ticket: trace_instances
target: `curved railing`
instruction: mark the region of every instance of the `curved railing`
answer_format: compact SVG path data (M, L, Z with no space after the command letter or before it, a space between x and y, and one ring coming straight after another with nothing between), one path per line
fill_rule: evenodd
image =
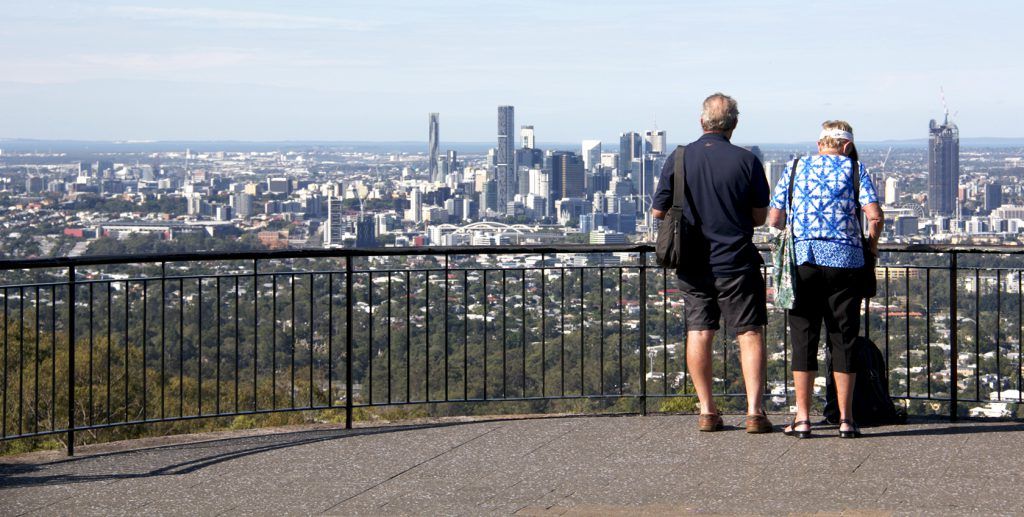
M2 441L59 434L72 454L77 433L121 426L294 411L344 411L346 427L352 425L354 409L418 404L518 402L531 411L546 411L556 400L579 400L582 408L646 412L652 401L693 396L685 364L685 331L671 273L655 265L652 246L645 244L595 246L583 245L332 249L37 259L0 261L3 346ZM945 246L883 246L879 294L864 314L864 332L882 348L889 364L891 393L915 412L967 416L970 411L999 412L1001 404L1022 402L1022 248L965 248ZM770 307L765 333L768 356L766 402L775 411L790 405L788 336L784 312ZM715 391L727 401L743 396L735 347L721 337L715 345Z

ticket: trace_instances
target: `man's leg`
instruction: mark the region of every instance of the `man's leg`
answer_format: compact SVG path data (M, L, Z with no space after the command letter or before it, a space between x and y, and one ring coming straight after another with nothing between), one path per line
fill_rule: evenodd
M737 339L740 347L741 363L747 397L747 415L754 415L761 414L763 410L763 391L766 362L763 336L761 330L752 330L738 334Z
M687 333L686 355L688 368L693 384L699 400L701 414L713 414L718 412L712 394L712 365L711 348L716 330L694 330Z
M762 328L767 322L765 287L763 279L759 271L750 271L734 277L715 280L722 312L726 321L726 327L735 331L740 350L740 359L747 397L747 415L760 415L763 410L763 394L766 360Z

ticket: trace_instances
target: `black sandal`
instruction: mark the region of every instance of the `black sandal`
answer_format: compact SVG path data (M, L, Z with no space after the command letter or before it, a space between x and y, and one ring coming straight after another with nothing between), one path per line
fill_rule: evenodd
M862 436L860 429L854 421L850 419L841 419L839 423L840 426L839 435L840 438L858 438ZM851 427L845 431L842 430L842 424L847 424Z
M794 418L790 425L788 431L785 427L783 430L783 434L787 436L794 436L800 439L809 438L811 437L811 424L809 420L804 420L798 421ZM805 425L809 428L804 431L797 431L796 427Z

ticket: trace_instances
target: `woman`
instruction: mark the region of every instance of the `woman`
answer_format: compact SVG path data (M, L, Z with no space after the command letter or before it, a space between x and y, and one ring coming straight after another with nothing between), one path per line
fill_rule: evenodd
M852 415L852 397L856 376L852 358L853 342L859 332L859 310L862 300L857 290L856 272L865 265L861 240L862 228L857 215L859 203L868 221L870 252L877 255L877 244L884 222L874 185L862 164L858 164L859 194L855 198L852 165L856 157L852 127L846 121L836 120L823 123L818 142L818 155L799 158L788 165L775 188L768 220L769 225L783 230L788 219L792 225L796 270L794 277L794 307L788 312L793 348L793 371L797 410L792 423L783 430L785 434L805 438L811 435L809 416L813 383L818 368L817 353L822 321L826 328L841 420L838 434L844 438L857 438L861 435Z

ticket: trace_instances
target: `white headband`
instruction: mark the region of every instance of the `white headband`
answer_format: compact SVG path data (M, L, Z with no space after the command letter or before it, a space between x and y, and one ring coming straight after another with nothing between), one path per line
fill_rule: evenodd
M823 129L819 135L819 141L827 137L835 139L844 139L853 142L853 133L836 128L830 129Z

